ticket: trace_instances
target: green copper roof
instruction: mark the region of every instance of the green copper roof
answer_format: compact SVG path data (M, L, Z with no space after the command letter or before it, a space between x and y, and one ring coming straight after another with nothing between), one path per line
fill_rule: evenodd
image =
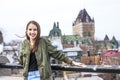
M61 31L59 28L59 24L58 21L56 26L56 23L54 21L53 29L51 31L50 29L49 36L55 36L53 37L58 36L62 36Z

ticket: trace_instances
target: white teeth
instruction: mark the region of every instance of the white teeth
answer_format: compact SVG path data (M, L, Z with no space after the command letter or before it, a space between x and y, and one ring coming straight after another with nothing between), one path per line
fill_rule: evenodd
M34 37L36 35L34 34L29 34Z
M36 35L31 35L31 37L34 37Z
M30 34L31 37L35 37L35 35L34 34Z

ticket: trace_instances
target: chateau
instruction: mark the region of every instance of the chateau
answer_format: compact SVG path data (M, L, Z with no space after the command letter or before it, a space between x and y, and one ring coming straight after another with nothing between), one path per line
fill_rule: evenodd
M82 37L88 37L92 39L93 40L94 40L95 28L95 24L94 26L95 22L94 24L94 19L91 19L91 18L87 12L86 9L84 9L80 11L76 19L73 24L73 35L78 35Z

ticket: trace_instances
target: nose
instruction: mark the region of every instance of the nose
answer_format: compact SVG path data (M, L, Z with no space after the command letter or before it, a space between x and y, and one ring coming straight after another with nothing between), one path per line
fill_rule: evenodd
M31 30L31 33L34 33L34 30Z

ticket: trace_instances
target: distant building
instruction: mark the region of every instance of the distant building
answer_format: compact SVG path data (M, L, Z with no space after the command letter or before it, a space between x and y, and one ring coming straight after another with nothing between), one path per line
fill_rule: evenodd
M91 18L87 12L86 9L84 9L80 11L76 19L73 23L73 35L80 35L82 37L89 37L93 40L94 40L95 28L95 24L94 19L91 19Z

